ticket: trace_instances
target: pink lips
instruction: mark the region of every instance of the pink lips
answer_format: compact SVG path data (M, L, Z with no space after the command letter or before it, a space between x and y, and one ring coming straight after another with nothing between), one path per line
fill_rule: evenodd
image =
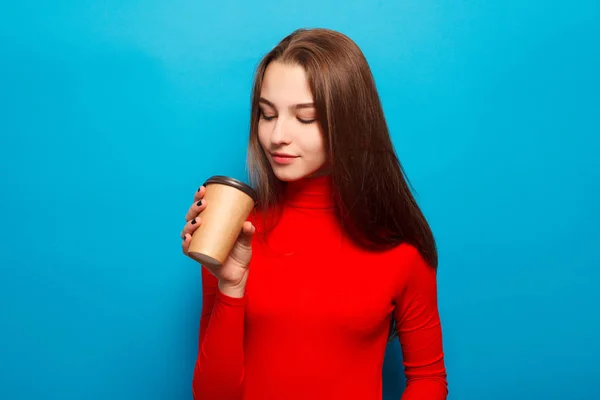
M292 162L298 157L283 153L272 153L271 155L274 162L278 164L282 164L283 165L292 163Z

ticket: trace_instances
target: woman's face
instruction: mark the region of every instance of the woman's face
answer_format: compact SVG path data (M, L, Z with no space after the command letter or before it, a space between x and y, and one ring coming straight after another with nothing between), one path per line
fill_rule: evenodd
M313 176L321 172L326 162L326 155L323 132L320 125L316 120L314 101L304 69L300 66L284 64L276 61L269 64L264 74L259 103L261 115L258 125L258 137L276 177L283 181L292 181Z

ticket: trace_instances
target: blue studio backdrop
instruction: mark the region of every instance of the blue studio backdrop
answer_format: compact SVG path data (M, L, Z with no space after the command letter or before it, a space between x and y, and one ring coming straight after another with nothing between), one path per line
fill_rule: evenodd
M179 235L196 187L210 174L244 175L252 74L260 58L282 38L298 27L326 27L345 32L358 43L370 62L399 155L437 237L440 254L439 293L451 400L600 399L597 383L600 321L598 282L600 278L600 77L600 4L596 1L313 1L113 1L24 1L0 5L0 393L5 400L62 399L190 399L201 298L199 266L181 254ZM399 345L389 345L383 373L386 399L399 399L404 386Z

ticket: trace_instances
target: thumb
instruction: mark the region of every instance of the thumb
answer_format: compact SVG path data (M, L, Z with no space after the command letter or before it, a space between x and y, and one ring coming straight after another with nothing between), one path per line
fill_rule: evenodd
M247 221L243 223L242 231L238 240L239 244L246 247L250 247L251 246L252 238L256 230L252 223L248 221Z

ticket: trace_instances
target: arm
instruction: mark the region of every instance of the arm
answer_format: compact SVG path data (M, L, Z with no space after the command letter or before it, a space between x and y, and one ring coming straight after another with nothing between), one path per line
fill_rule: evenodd
M401 400L445 400L448 394L442 342L442 335L441 326L437 303L437 290L436 271L427 264L417 251L409 265L410 271L405 285L399 292L396 298L395 318L397 326L397 331L403 355L403 361L407 384Z
M245 297L232 297L225 294L218 286L217 278L202 266L202 279L203 301L200 324L198 354L194 372L192 388L194 400L236 400L242 397L244 366L243 341L244 335Z

